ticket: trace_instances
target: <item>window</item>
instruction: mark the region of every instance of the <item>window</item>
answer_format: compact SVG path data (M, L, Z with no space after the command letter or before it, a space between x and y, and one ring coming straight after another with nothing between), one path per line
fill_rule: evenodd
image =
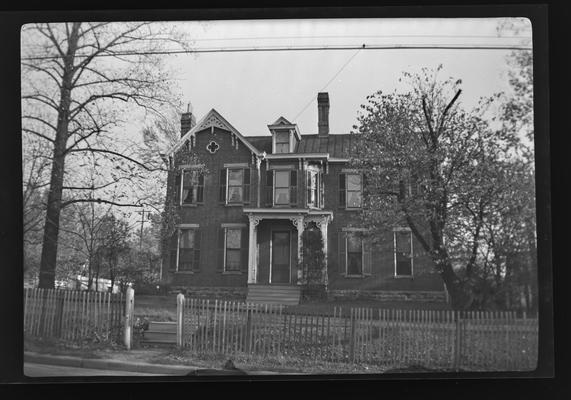
M394 258L395 262L395 277L412 277L413 273L413 252L412 233L410 230L402 229L394 230L394 250L395 254Z
M178 246L178 258L177 271L190 271L199 269L200 253L200 235L198 229L194 228L190 229L183 229L185 228L179 230Z
M287 131L277 131L274 136L275 140L275 153L289 153L290 151L290 133Z
M238 204L249 203L250 193L250 170L247 168L225 168L220 170L220 188L219 201L228 204Z
M183 170L182 175L181 202L180 204L195 204L203 202L204 182L204 175L200 171L194 170Z
M276 170L267 170L266 173L265 198L264 203L266 207L279 206L297 206L297 171L292 169Z
M371 245L371 241L368 237L364 235L365 230L357 228L344 228L339 234L339 252L340 272L347 277L364 277L372 274Z
M285 205L290 203L290 171L275 171L275 178L274 197L276 205Z
M362 188L363 178L361 173L341 173L339 176L339 206L350 209L353 208L361 208L362 204Z
M347 275L362 275L363 259L363 243L362 239L355 234L351 233L347 235Z
M307 171L307 203L308 207L315 208L323 208L323 194L324 190L323 185L322 175L319 171L311 169Z
M247 271L248 261L248 227L244 224L239 224L231 223L222 225L219 230L218 248L219 250L219 261L217 269L219 272L240 273Z
M225 271L239 271L241 267L241 240L242 230L234 228L226 228L226 243L225 247L226 251L225 264Z

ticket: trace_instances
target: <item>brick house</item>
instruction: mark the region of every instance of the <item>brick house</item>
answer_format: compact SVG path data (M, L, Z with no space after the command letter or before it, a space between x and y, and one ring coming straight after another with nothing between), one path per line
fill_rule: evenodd
M366 296L384 299L444 300L444 287L440 277L434 272L432 263L406 227L392 227L374 244L359 234L360 228L356 225L361 205L363 178L361 172L348 168L349 153L354 136L349 134L333 134L329 132L329 97L327 93L318 93L318 134L301 134L296 125L281 117L268 126L269 133L263 136L246 136L239 132L214 108L196 123L190 113L183 114L181 120L181 139L171 150L169 158L175 167L169 175L168 189L173 193L180 219L177 231L170 240L169 251L163 254L163 277L172 287L186 290L196 296L204 295L255 301L290 303L299 303L302 274L298 264L302 246L301 235L305 229L319 230L322 235L326 266L321 277L330 297L349 296ZM179 155L185 151L197 155L199 164L186 164Z

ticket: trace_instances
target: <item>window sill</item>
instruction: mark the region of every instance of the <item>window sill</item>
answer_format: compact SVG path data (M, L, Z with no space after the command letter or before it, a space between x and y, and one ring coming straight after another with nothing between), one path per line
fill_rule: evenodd
M243 274L242 271L224 271L223 270L222 275L241 275Z
M199 207L197 206L201 204L193 203L185 203L181 204L182 205L180 206L184 208L188 207L192 208L197 207Z
M411 279L411 280L415 278L411 275L396 275L395 274L394 279Z
M224 203L225 206L230 207L242 207L246 204L244 203Z
M344 278L353 279L361 279L366 278L370 275L344 275L343 274Z
M186 274L191 275L197 272L199 272L200 271L184 270L177 270L179 271L174 271L175 273L180 274Z

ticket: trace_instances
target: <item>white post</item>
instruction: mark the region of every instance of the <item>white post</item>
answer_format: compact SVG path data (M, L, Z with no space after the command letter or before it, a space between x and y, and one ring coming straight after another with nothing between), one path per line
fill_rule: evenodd
M131 349L132 335L133 320L134 302L134 290L130 285L126 291L125 317L124 324L124 343L128 351Z
M298 250L298 270L297 277L298 275L298 280L297 284L300 285L303 283L303 270L299 269L299 265L302 263L303 259L302 249L303 247L303 240L302 236L304 231L304 216L299 216L292 220L293 224L297 227L298 239L297 246Z
M256 247L257 235L257 226L259 222L259 219L251 215L249 217L249 241L248 264L248 284L256 283L257 269L257 260L256 253L257 245Z
M320 228L322 236L323 241L324 263L325 264L324 269L322 272L323 282L327 289L328 283L328 261L327 263L328 257L328 222L329 222L327 217L323 217L321 221Z
M177 345L180 349L183 345L183 334L184 312L183 314L185 298L181 292L177 296L177 318L176 339Z

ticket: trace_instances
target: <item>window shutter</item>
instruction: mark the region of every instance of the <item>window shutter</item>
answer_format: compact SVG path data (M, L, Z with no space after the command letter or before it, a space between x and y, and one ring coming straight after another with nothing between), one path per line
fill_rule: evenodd
M200 229L195 229L193 249L194 250L193 259L193 270L198 271L200 270L200 256L201 252L200 248L201 244L201 238L202 230Z
M220 168L219 183L219 202L225 203L226 201L226 177L227 171L226 173L226 168L222 168L221 170Z
M197 199L197 203L203 203L203 199L204 195L203 196L204 188L204 174L200 172L196 172L198 173L198 180Z
M323 173L319 173L318 175L319 193L319 205L318 203L319 208L323 208L324 206L324 185L323 178L324 180L324 175Z
M363 275L368 276L372 275L372 244L371 239L367 238L363 238Z
M292 170L290 176L290 204L293 206L297 205L297 170Z
M174 198L175 200L179 205L182 204L182 197L181 199L182 193L181 188L182 174L180 170L175 172L174 183Z
M338 271L340 275L345 275L347 274L346 267L346 232L340 231L339 230L338 239L339 261L339 267Z
M266 178L265 193L266 191L265 202L266 206L272 206L273 204L273 170L270 170L266 171Z
M177 260L178 248L179 232L178 230L171 236L170 241L170 253L169 267L172 271L177 269Z
M340 173L339 176L339 207L345 208L346 206L346 176L344 173Z
M251 172L252 171L248 168L243 170L243 203L247 204L250 203Z
M225 242L225 228L221 227L218 230L218 240L217 238L218 246L218 254L217 267L217 271L220 272L224 271L224 264Z
M248 268L248 264L249 242L249 229L247 228L242 228L241 231L241 269L243 272L247 272Z
M311 195L311 175L310 171L306 171L306 200L305 205L309 207Z
M367 177L365 173L363 173L362 176L362 198L364 198L365 194L367 190L368 185L368 181Z

